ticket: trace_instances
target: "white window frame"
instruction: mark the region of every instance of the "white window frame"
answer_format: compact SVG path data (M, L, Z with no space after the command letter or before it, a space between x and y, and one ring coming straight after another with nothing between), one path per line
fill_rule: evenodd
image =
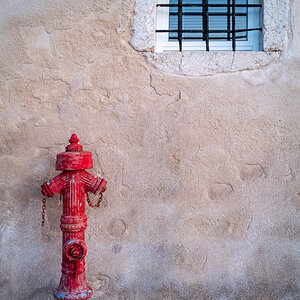
M169 32L161 33L157 32L156 35L155 52L174 51L179 51L179 41L169 41ZM236 40L236 51L258 51L263 48L259 43L255 43L254 40L259 40L256 36L260 33L256 31L248 31L248 41L242 41ZM156 14L156 30L169 30L169 7L157 7ZM182 51L206 51L206 46L205 41L190 41L188 42L183 40L182 47ZM214 51L232 51L232 41L219 41L209 40L209 50ZM254 14L251 9L248 15L248 28L254 28L259 26L259 22L258 18L254 18ZM169 0L159 0L158 2L161 4L169 4ZM259 15L259 19L262 17Z

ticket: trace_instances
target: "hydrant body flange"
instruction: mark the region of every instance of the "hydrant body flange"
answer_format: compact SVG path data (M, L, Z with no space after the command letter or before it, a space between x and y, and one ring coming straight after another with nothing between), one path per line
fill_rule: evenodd
M70 140L71 144L66 147L66 151L57 155L56 169L64 172L42 184L42 193L47 197L52 197L58 193L63 197L63 213L61 217L62 243L63 243L62 254L62 274L58 288L54 292L55 299L86 299L90 298L93 292L87 283L85 273L85 263L84 258L87 252L87 248L85 244L85 239L84 232L87 226L87 217L85 213L85 194L89 192L95 193L103 193L106 189L106 181L85 171L93 166L92 156L90 152L86 151L82 151L82 147L78 143L79 140L74 133Z

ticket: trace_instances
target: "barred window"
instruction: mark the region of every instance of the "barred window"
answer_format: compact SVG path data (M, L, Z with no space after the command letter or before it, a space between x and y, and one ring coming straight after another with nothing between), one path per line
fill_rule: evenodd
M263 48L263 36L262 32L263 22L263 0L163 0L159 0L157 6L156 50L157 52L161 52L169 50L204 50L208 51L212 50L253 51L261 51Z

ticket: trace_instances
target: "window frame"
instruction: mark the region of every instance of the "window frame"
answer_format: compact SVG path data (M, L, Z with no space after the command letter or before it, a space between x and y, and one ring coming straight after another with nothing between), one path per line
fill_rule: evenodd
M256 35L263 34L256 31L248 31L248 41L236 41L236 51L262 51L263 47L262 42L263 38L257 37L258 43L253 42ZM155 44L155 52L175 51L179 51L179 45L178 41L169 41L169 32L162 33L156 33ZM156 29L164 29L168 30L169 26L169 7L156 7ZM232 41L219 41L209 40L209 50L214 51L232 51ZM183 51L205 51L206 49L205 41L184 41L183 39L182 48ZM258 17L254 17L254 12L251 10L248 14L248 28L252 28L257 27L258 23L263 24L263 11L264 7L262 7L262 11ZM157 0L161 4L169 4L170 0Z

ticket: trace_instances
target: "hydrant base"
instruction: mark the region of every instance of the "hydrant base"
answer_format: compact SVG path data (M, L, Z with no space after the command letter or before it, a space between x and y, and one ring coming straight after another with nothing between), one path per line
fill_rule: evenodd
M58 290L58 289L53 292L54 297L55 299L64 300L84 300L88 299L92 296L93 292L91 288L89 286L84 290L73 292L63 292Z

